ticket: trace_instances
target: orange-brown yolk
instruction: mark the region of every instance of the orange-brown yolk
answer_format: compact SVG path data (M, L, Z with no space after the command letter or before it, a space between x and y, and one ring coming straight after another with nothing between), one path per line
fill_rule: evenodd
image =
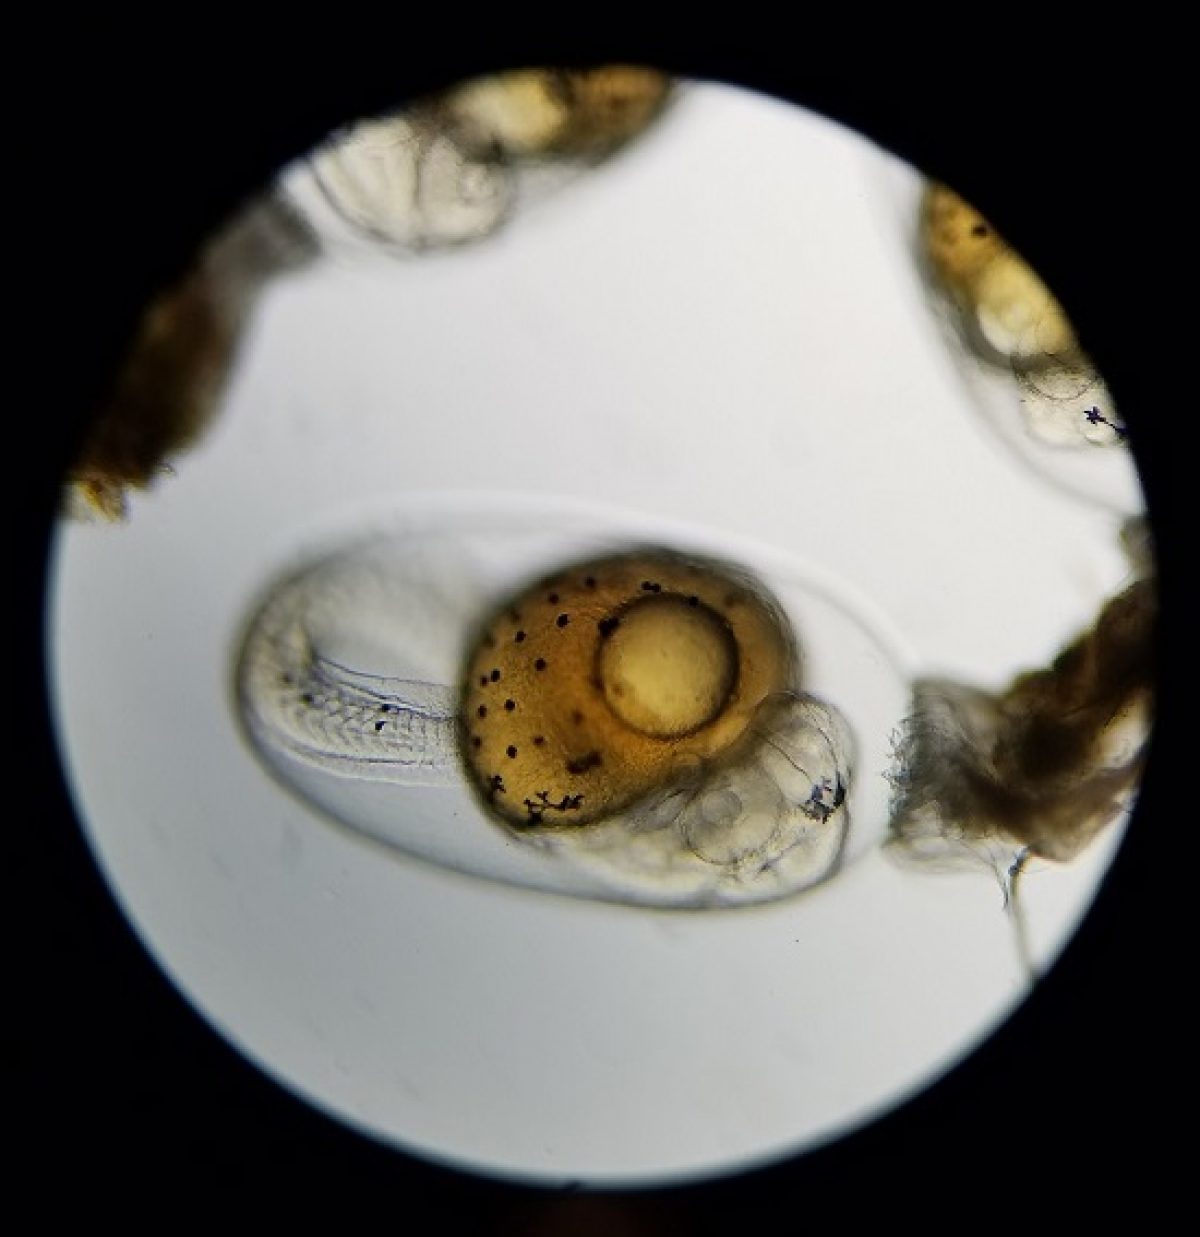
M733 750L744 737L754 711L767 695L797 684L797 655L792 635L776 603L753 580L727 567L663 552L640 552L581 564L538 583L505 603L485 624L468 658L461 699L460 733L466 767L483 800L505 820L523 823L583 824L610 816L671 781L680 772Z

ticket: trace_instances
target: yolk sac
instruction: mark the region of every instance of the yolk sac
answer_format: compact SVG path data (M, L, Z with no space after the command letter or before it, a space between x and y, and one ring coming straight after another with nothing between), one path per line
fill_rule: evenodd
M943 184L928 185L922 204L922 246L935 280L951 294L964 313L964 329L978 350L990 352L997 360L1018 362L1036 367L1079 349L1072 326L1062 308L1034 270L1015 253L982 214Z
M249 623L238 666L238 697L245 729L257 754L283 783L327 814L408 854L477 876L557 893L658 906L723 906L787 896L829 878L843 861L885 837L891 735L907 701L907 682L881 673L889 654L841 604L785 575L785 592L767 588L759 574L702 551L644 548L613 552L610 532L562 533L550 519L533 535L516 517L511 531L501 519L399 531L356 542L282 579L265 594ZM868 830L848 842L852 814L862 805ZM854 769L865 756L871 775L860 789Z
M482 631L466 668L462 712L468 770L491 810L513 822L563 821L582 825L619 811L675 777L680 769L717 757L744 736L753 713L767 695L795 686L799 676L795 643L777 604L746 576L722 567L664 553L638 553L579 564L503 601Z

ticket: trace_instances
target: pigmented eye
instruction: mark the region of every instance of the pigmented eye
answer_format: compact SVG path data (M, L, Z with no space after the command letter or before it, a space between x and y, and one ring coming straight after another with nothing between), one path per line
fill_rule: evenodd
M871 786L855 798L858 753L865 753L877 788L888 736L903 707L904 682L856 682L834 645L879 649L871 632L800 585L776 594L756 572L708 554L642 545L623 551L563 556L579 539L541 538L535 557L554 569L520 575L503 564L522 539L468 527L459 537L398 533L348 547L277 584L251 622L238 669L243 716L259 753L287 782L326 812L407 852L481 875L578 895L664 905L719 905L771 899L828 879L844 853L854 807L864 806L875 838L886 822Z

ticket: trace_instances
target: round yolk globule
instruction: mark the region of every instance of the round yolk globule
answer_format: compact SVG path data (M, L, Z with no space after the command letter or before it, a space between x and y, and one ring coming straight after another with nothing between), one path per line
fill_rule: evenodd
M598 677L606 703L617 717L639 732L658 738L676 738L698 729L713 719L727 701L737 679L738 651L729 626L715 611L691 598L653 594L627 606L611 633L600 641L597 662Z
M798 685L798 657L793 637L777 603L751 577L718 564L657 552L642 552L587 562L538 582L501 606L484 625L469 655L461 694L460 739L467 771L484 801L505 820L525 824L587 824L623 810L687 769L738 750L755 711L767 695Z

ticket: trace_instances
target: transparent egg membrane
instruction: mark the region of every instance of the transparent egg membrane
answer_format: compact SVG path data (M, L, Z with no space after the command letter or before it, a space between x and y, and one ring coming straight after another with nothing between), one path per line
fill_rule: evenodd
M270 592L250 623L239 664L238 695L247 732L278 776L303 797L350 826L409 854L466 872L560 893L659 906L722 906L765 901L798 892L833 875L843 860L883 840L887 816L889 746L907 697L905 677L882 639L799 571L757 571L697 551L615 545L600 534L550 537L497 519L457 531L399 531L352 544L289 575Z

